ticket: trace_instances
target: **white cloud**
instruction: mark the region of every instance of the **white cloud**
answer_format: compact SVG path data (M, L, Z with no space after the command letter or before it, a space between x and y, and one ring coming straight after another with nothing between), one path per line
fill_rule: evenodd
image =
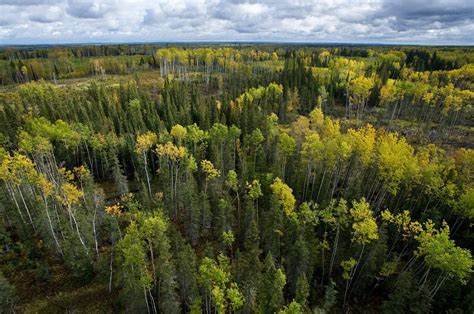
M73 17L79 18L92 19L96 19L103 18L107 12L109 12L115 8L115 5L118 5L120 3L113 3L116 1L96 1L82 0L78 1L70 0L68 1L67 10L66 8L67 13Z
M269 0L159 0L155 1L135 0L0 0L0 43L34 43L132 41L243 40L331 42L364 42L450 44L472 44L474 6L472 0L435 0L430 2L421 0Z
M244 3L238 5L239 10L240 11L235 13L240 14L242 14L248 16L254 16L259 15L263 13L267 10L267 6L263 4L257 3Z
M61 20L62 16L64 13L62 9L56 6L46 6L42 5L40 6L35 6L31 7L33 12L33 13L29 15L29 19L33 22L46 23L50 23L55 22Z

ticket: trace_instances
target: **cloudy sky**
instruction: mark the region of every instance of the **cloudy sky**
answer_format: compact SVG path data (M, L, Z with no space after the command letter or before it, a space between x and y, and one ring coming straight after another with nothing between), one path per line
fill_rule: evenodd
M474 0L262 0L63 0L0 0L0 44L112 42L175 41L260 41L315 42L391 43L434 44L474 44Z

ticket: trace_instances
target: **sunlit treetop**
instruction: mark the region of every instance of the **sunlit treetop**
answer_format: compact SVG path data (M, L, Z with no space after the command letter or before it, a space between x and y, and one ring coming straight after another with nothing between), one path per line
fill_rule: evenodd
M135 148L137 153L140 154L146 153L149 150L157 143L158 139L156 133L151 132L147 132L141 134L137 136L136 144Z
M200 165L201 165L202 170L206 176L207 179L212 179L216 178L220 176L220 171L216 168L214 166L212 162L208 160L202 160Z
M170 142L168 142L164 144L159 144L156 149L156 153L160 156L166 157L170 160L175 161L185 158L187 155L187 151L185 147L179 146L179 147Z
M175 124L171 129L170 133L172 137L178 141L178 143L186 137L187 133L187 129L181 125L179 124Z
M259 197L263 196L262 189L261 191L261 186L260 182L256 179L255 179L250 183L247 182L247 184L248 194L251 199L254 200L258 199Z
M363 197L360 201L353 200L352 207L350 210L350 213L354 221L352 226L353 232L353 241L363 245L367 244L370 242L379 238L378 231L378 227L375 219L372 212L369 207L369 205Z
M415 253L418 256L423 256L427 264L434 268L438 269L444 272L449 276L464 284L468 281L467 280L472 272L473 262L472 256L469 250L458 247L455 245L454 241L449 238L450 232L449 227L445 222L440 229L435 229L433 223L429 221L424 226L424 230L415 238L419 241L419 245Z
M292 192L294 191L290 187L283 182L280 178L276 178L271 186L270 186L274 195L278 201L284 213L288 216L292 215L295 206L296 200Z

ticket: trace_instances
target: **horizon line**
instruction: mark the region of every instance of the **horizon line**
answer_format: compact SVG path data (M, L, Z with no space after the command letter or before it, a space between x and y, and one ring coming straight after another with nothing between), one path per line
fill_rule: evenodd
M474 44L464 43L452 43L446 44L438 43L434 44L418 43L400 43L378 42L347 42L343 41L337 42L311 41L305 41L265 40L181 40L147 41L130 41L93 41L89 42L87 41L46 43L0 43L0 48L11 47L36 46L79 46L94 45L98 46L103 45L144 45L148 44L152 45L175 44L264 44L287 45L324 45L329 46L334 45L343 46L341 45L360 46L415 46L438 47L463 47L470 48L474 47Z

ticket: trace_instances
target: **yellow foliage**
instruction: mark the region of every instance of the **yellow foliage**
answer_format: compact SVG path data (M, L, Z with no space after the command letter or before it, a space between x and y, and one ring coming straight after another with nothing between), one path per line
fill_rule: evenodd
M161 144L157 146L156 153L160 156L162 156L167 158L172 161L176 161L182 159L186 156L187 156L187 151L185 147L179 146L179 147L168 141L166 144Z
M273 194L277 199L285 214L290 217L293 212L296 200L292 193L293 191L289 186L284 183L281 179L277 177L274 181L272 185L270 186L272 190Z
M393 133L384 133L379 138L377 150L377 160L379 173L386 185L387 191L394 195L398 192L400 183L404 180L418 180L420 171L416 157L415 158L413 147L408 143L404 137L398 137L398 135Z
M214 167L214 165L208 160L202 160L201 163L201 167L206 176L206 179L211 179L216 178L220 176L220 171Z
M354 221L352 226L353 232L353 241L363 245L367 244L371 241L379 238L378 231L378 227L372 212L369 208L369 204L362 197L361 201L353 201L353 208L350 209L350 213Z
M84 197L83 196L83 192L80 190L74 185L71 183L67 182L63 184L62 188L63 192L63 196L58 199L66 206L71 206L75 204L79 203L80 198Z
M158 139L156 134L152 132L148 132L141 134L137 137L135 149L137 153L141 155L142 154L146 152L156 143Z
M347 135L355 153L358 155L362 163L367 166L372 160L373 155L375 147L376 137L376 132L371 124L367 124L366 128L361 128L357 130L351 129L348 130Z
M122 211L123 207L118 203L113 205L108 206L104 207L106 208L104 209L107 214L114 216L118 216L122 215Z
M187 132L186 128L179 124L177 124L172 127L170 132L171 136L179 141L185 138Z

